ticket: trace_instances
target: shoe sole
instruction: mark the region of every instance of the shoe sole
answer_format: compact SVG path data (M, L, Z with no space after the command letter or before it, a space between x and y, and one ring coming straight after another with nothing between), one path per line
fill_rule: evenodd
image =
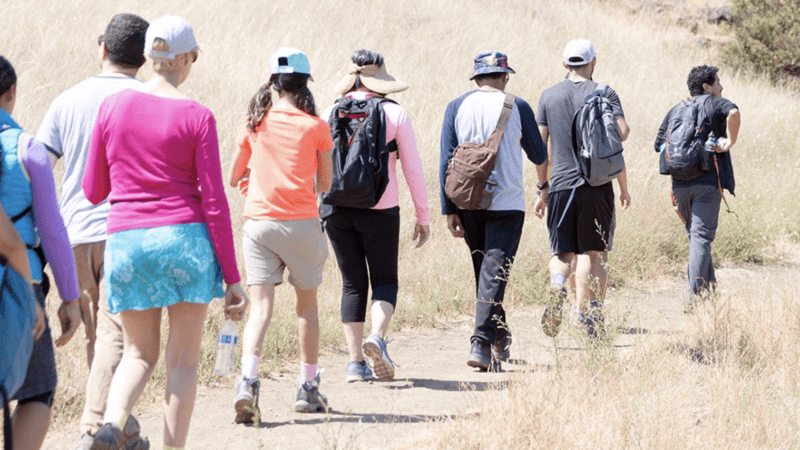
M299 401L295 403L294 411L302 413L309 413L326 412L327 406L319 403L313 404L309 403L305 401Z
M234 408L236 412L235 423L239 424L246 423L254 423L253 418L258 410L255 407L254 409L252 400L248 399L240 399L235 402Z
M370 342L366 342L363 346L363 350L366 356L372 359L373 363L373 377L380 379L394 379L395 371L391 363L383 359L379 346Z
M498 361L505 362L510 358L510 350L500 351L496 351L492 349L492 358Z
M471 356L468 359L467 364L468 366L478 368L481 372L487 371L491 365L491 361L488 361L482 358Z
M560 312L555 311L550 307L546 307L543 313L541 321L542 329L545 335L549 337L556 337L560 331L560 327L562 320Z

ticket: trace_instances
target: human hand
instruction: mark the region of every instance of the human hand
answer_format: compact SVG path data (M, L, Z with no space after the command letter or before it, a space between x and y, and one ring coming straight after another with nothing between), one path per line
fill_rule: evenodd
M428 240L430 235L430 230L429 225L424 225L416 224L414 230L412 241L416 241L419 236L419 240L415 246L415 248L419 248L423 246Z
M448 214L447 217L447 225L453 237L459 238L463 238L465 234L460 220L457 214Z
M619 193L620 194L619 198L622 209L625 210L630 206L631 202L631 197L628 192L624 191Z
M536 201L534 207L534 214L540 219L544 218L546 211L548 201L549 197L549 190L542 190Z
M35 315L35 321L33 331L33 335L34 341L38 340L42 335L45 330L46 326L45 319L45 314L43 309L38 302L34 300L36 308Z
M69 342L79 327L82 321L79 303L80 299L76 299L69 302L62 302L58 310L58 315L61 327L62 334L55 341L57 347L61 347Z
M726 138L719 138L715 147L715 151L718 153L722 153L727 152L729 151L731 146L732 146L731 140Z
M225 305L224 309L226 318L235 321L241 320L244 316L247 307L248 299L240 283L228 284L225 293Z
M237 189L239 190L240 194L246 196L248 192L249 188L249 180L251 169L247 168L242 176L237 183Z

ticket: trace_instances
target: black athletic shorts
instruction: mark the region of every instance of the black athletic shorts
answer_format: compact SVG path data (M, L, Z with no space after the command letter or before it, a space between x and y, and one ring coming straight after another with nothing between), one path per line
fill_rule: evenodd
M577 188L551 193L548 200L547 221L552 255L558 255L568 253L584 254L590 251L603 251L610 249L612 228L614 219L614 194L612 182L596 188L586 184Z

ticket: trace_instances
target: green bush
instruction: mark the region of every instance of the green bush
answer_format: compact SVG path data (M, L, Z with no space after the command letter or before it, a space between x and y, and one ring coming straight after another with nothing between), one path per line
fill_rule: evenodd
M754 74L765 75L773 82L791 84L798 88L800 77L800 0L732 0L733 25L731 29L735 39L724 49L723 58L728 64Z

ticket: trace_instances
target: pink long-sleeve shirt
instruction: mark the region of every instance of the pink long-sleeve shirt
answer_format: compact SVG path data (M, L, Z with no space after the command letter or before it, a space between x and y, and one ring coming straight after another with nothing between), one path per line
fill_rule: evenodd
M396 169L398 157L402 166L403 174L410 191L415 208L415 215L418 225L429 225L429 211L424 174L421 159L417 149L415 137L408 114L400 105L390 102L383 102L386 127L386 143L396 140L398 150L389 154L389 182L380 200L372 209L388 209L399 205L399 190ZM371 93L356 91L347 94L347 97L362 99L375 96ZM333 108L333 105L324 111L321 118L327 121Z
M205 222L226 283L230 284L240 281L236 260L229 208L225 194L221 171L216 123L211 111L194 100L165 98L129 89L107 97L102 103L93 129L82 187L88 200L96 204L108 197L111 204L107 225L107 234L126 230Z

